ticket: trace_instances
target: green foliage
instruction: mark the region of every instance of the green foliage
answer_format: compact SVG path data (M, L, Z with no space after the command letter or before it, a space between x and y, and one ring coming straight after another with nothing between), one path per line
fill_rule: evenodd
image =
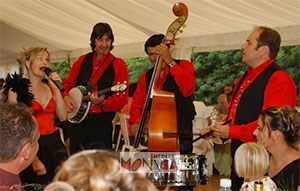
M152 65L148 57L139 57L137 58L127 58L123 60L127 63L126 64L128 69L129 75L129 81L134 82L136 82L137 81L139 76L145 71L151 68L153 66ZM65 61L63 62L55 62L50 65L51 70L57 72L63 81L64 80L68 74L70 70L70 64L69 64Z
M198 53L194 53L191 60L195 67L196 87L195 94L196 100L202 101L208 105L213 105L217 103L217 98L219 94L223 92L223 86L227 83L231 82L235 82L237 78L245 72L247 67L241 61L242 54L240 50L231 50L227 51L207 52ZM295 83L299 98L300 86L300 46L290 46L286 47L281 47L280 51L275 61L291 76ZM300 104L300 100L298 98L298 105Z
M300 46L290 46L286 47L282 47L277 57L277 61L280 66L291 76L294 81L295 82L298 94L298 104L296 105L300 105L300 61Z
M57 72L59 76L60 76L62 80L64 80L68 74L70 70L70 65L65 61L61 62L55 62L50 64L50 66L51 70Z
M129 81L133 82L137 82L138 79L141 74L145 71L151 68L152 66L152 65L148 57L139 57L137 58L127 58L123 60L127 63L126 64L128 69L129 77Z
M194 53L191 60L195 67L196 86L195 95L196 100L202 100L205 104L209 105L213 105L217 102L217 98L219 94L223 92L224 84L232 82L233 84L238 76L239 76L245 71L246 67L241 61L241 51L237 50L231 50L227 51L209 52L198 53Z

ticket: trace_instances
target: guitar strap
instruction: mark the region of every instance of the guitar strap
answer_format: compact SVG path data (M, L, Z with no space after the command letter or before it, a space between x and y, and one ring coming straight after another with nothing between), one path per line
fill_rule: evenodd
M87 84L87 87L86 87L89 92L91 92L102 75L111 62L114 62L112 61L116 58L111 54L109 53L103 62L102 66L100 67L99 68L96 72L91 78Z

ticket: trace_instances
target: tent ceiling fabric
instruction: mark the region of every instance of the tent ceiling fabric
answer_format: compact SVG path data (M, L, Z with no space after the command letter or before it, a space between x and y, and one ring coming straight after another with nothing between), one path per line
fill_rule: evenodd
M157 33L164 33L169 25L176 17L172 12L172 7L178 1L170 0L1 0L0 2L1 64L15 63L17 54L23 47L38 46L46 46L51 52L52 60L64 60L69 55L73 59L81 54L90 51L89 39L92 28L97 22L106 22L111 24L115 37L113 54L120 57L128 57L145 56L143 45L146 39L151 35ZM189 57L192 52L197 51L236 49L241 46L249 32L257 25L263 25L279 29L282 36L283 45L293 45L300 44L300 0L182 0L187 6L189 10L189 16L182 33L177 35L175 56Z

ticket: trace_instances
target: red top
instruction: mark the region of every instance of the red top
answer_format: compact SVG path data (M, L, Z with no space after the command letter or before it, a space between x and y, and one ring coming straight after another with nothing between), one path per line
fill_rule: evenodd
M39 129L40 134L43 135L51 134L56 131L55 130L54 115L56 107L56 103L53 97L52 96L45 108L43 108L41 104L36 100L34 100L32 101L32 105L33 115L37 121Z
M115 112L120 110L124 107L123 106L127 104L127 100L128 98L126 94L119 92L121 93L116 93L106 99L105 104L106 105L102 106L91 104L91 107L89 112L92 113L100 112L103 110L107 112ZM81 55L74 63L67 77L63 82L62 84L65 88L66 90L61 95L66 96L69 91L74 87L76 86L77 78L79 74L82 62L87 55L88 54ZM122 59L118 58L115 58L114 62L111 64L113 64L115 76L114 77L114 85L121 83L128 82L128 73L127 68L125 63ZM109 53L103 56L100 60L96 61L96 54L95 52L92 59L93 65L92 70L92 77L98 69L103 63L103 62L108 55Z
M274 106L288 106L295 107L297 103L297 96L295 84L292 78L284 71L280 70L274 72L267 83L264 95L264 99L263 103L262 110L264 110L269 107ZM228 119L232 119L234 121L238 104L239 104L240 98L244 91L258 76L260 73L272 63L274 62L274 59L270 59L265 62L259 66L253 69L253 68L248 67L248 73L246 77L242 83L238 92L233 100L232 99L233 103L229 112L228 110ZM253 133L257 126L258 121L257 120L248 124L240 125L234 125L232 122L230 125L229 134L229 138L234 139L238 139L244 142L251 142L255 141L254 136L253 138ZM235 84L238 84L241 78L240 76Z
M3 191L22 191L24 190L21 184L21 181L19 175L10 173L11 172L5 171L6 170L0 168L0 190Z
M179 90L184 97L187 97L193 94L195 89L194 67L193 66L189 61L185 60L181 60L179 64L175 64L171 69L169 67L165 67L165 69L163 75L159 80L157 84L158 85L158 89L162 89L162 87L169 73L170 72L177 85L179 88ZM130 117L129 122L131 125L140 122L142 113L143 113L143 109L145 101L147 94L146 79L146 75L147 71L146 71L139 77L136 90L133 96L133 100L130 109Z

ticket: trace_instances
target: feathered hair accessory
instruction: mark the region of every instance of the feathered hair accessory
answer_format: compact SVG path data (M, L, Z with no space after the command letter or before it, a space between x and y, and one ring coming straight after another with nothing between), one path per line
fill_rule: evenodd
M34 100L34 95L29 91L29 87L31 84L29 79L21 77L24 75L22 74L17 74L16 72L13 74L8 74L5 81L4 90L5 100L6 102L8 98L8 94L10 87L11 89L11 90L17 94L17 102L20 103L20 102L24 103L30 107L31 107L32 103L33 98Z

